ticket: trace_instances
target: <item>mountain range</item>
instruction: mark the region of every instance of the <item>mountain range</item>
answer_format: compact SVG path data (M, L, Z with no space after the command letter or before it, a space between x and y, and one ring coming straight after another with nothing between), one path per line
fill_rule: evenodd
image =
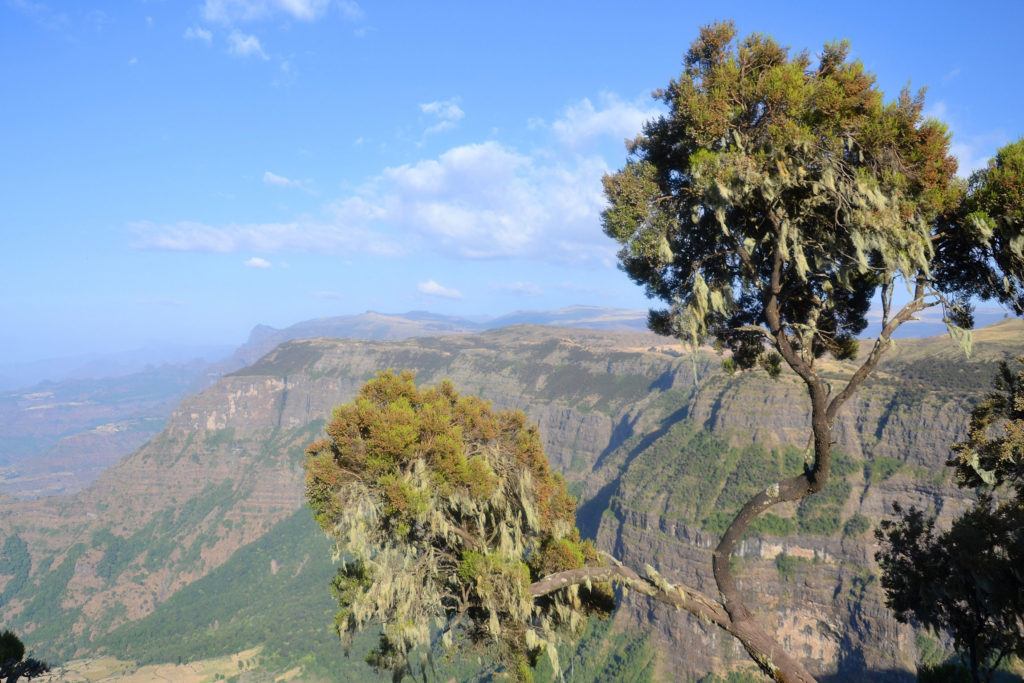
M330 678L346 666L365 678L370 670L356 658L342 661L332 629L329 548L303 506L301 460L304 445L319 437L332 406L351 399L360 385L383 368L414 369L423 385L450 378L462 392L480 394L500 408L522 408L540 427L548 457L580 498L578 523L604 549L632 566L654 565L665 577L710 590L710 553L727 517L749 493L802 466L809 417L803 386L791 375L773 381L760 371L728 374L712 349L683 353L673 341L643 332L515 325L497 329L404 339L291 339L180 402L156 435L74 495L26 501L0 497L0 616L35 652L59 662L106 655L135 666L259 652L244 661L254 680L289 672L304 679ZM970 406L986 393L998 362L1024 352L1024 322L1007 320L976 332L973 355L967 360L947 338L901 340L839 418L833 481L824 493L766 516L742 544L736 559L742 589L758 596L759 615L816 674L838 680L910 680L916 663L941 651L943 643L896 621L883 605L869 530L894 500L931 509L945 523L969 502L942 468L951 442L963 437ZM605 629L580 646L576 680L610 680L609 667L636 666L649 680L748 669L750 663L732 640L690 618L630 595ZM849 363L827 362L822 371L837 380L852 372ZM260 330L249 343L254 347L285 331ZM421 324L441 326L452 321L428 319Z
M478 332L517 323L546 324L596 329L643 330L646 323L646 312L575 305L554 311L522 311L486 320L460 318L418 311L395 315L372 312L304 321L282 329L257 324L246 342L216 362L195 359L144 366L141 362L148 352L56 361L53 368L8 368L17 377L35 372L62 378L0 393L0 491L24 499L74 493L93 481L100 472L156 435L181 398L210 386L219 377L250 364L284 341L322 337L365 339L396 339ZM164 352L180 356L184 350L164 348Z

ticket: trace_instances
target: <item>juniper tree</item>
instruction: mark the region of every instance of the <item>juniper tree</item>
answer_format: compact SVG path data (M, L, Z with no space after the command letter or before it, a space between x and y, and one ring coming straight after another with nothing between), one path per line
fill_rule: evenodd
M419 645L426 656L433 646L490 652L494 667L525 681L539 653L546 651L558 669L556 643L561 633L578 631L590 614L607 615L614 605L608 583L617 582L673 606L695 608L702 598L681 592L648 567L646 578L599 554L591 541L581 539L574 520L575 505L560 476L550 471L536 427L519 411L496 411L476 396L460 396L450 382L422 390L415 387L413 374L387 371L363 386L354 402L336 408L326 429L328 438L309 445L306 454L306 497L320 526L335 542L335 557L342 565L332 585L340 606L335 625L346 646L356 631L379 624L382 634L368 661L400 678L410 670L410 653ZM710 600L704 607L720 620L725 617Z
M735 368L762 366L775 376L786 365L805 383L811 407L810 447L803 470L760 491L741 508L714 550L712 568L725 618L715 622L738 639L764 671L782 681L812 680L800 660L787 654L752 613L737 586L729 558L753 520L770 507L820 492L828 482L834 423L838 412L876 367L898 327L929 307L941 307L950 330L967 347L972 324L971 297L994 298L1020 313L1024 311L1021 144L1004 149L993 165L966 184L958 181L945 125L922 116L923 94L905 90L888 103L860 62L849 60L847 42L828 43L815 61L805 52L793 54L768 37L755 33L739 41L732 22L707 25L686 55L682 75L654 94L668 109L626 145L630 156L622 170L603 178L608 205L602 216L605 233L620 242L619 266L653 298L667 305L650 313L650 329L697 345L709 339L729 351ZM845 360L857 360L870 306L877 296L882 316L869 348L846 383L826 382L819 373L818 360L826 354Z
M967 440L954 445L949 465L954 468L957 485L979 491L977 504L954 521L950 529L940 533L935 531L935 520L914 507L906 511L894 503L895 519L884 520L875 534L882 546L877 556L888 603L902 623L912 619L935 631L949 633L974 681L990 681L1001 663L1011 656L1024 658L1024 368L1014 373L1007 362L1002 364L995 383L996 390L973 410Z
M25 646L14 633L8 630L3 630L0 634L0 681L7 683L15 683L23 678L27 680L41 676L50 671L50 667L46 663L31 657L25 658Z

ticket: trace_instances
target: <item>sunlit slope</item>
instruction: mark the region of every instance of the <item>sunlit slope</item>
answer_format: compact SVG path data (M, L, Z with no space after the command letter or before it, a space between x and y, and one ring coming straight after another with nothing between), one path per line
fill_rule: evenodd
M550 459L583 498L579 523L606 547L638 567L648 562L684 579L707 586L706 555L730 510L750 491L801 465L808 421L804 390L792 376L773 381L761 372L726 374L710 349L691 354L653 335L519 326L480 334L387 342L322 339L289 342L179 406L160 434L75 497L24 503L0 498L0 582L3 625L14 627L36 651L54 660L98 652L141 661L177 660L184 642L213 657L269 644L279 627L307 634L276 656L264 647L266 666L287 666L305 657L311 672L330 641L331 606L327 542L316 536L302 506L301 459L304 445L318 437L332 406L350 399L359 385L383 368L415 368L424 385L451 378L461 390L491 398L498 407L520 407L539 423ZM1000 327L978 331L970 361L947 338L901 341L879 374L840 415L837 432L843 458L827 496L767 516L741 551L744 585L778 605L790 639L823 671L905 668L914 660L913 632L890 619L872 577L870 535L864 531L893 498L930 506L948 516L962 503L941 468L949 443L962 435L970 404L987 391L995 361L1024 351L1024 339ZM615 619L619 633L651 632L666 667L696 672L743 662L744 657L701 626L633 600ZM964 372L947 386L937 381L934 358ZM851 367L833 362L824 369L838 385ZM258 597L248 592L263 584L275 588Z

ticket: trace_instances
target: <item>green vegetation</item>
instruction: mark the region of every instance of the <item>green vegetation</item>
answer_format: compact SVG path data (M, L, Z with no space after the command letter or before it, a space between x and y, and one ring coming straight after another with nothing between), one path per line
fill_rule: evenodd
M30 679L38 677L49 671L49 667L46 663L31 657L25 658L25 647L19 638L12 632L4 629L0 634L0 680L9 683L15 683L20 679Z
M762 33L739 38L731 21L705 25L684 58L683 72L655 95L667 109L626 146L630 155L623 169L602 179L608 204L602 215L604 232L622 246L618 256L623 271L666 307L649 313L652 331L686 340L694 348L709 340L730 351L735 369L763 368L774 379L788 367L805 385L811 408L810 442L815 450L803 469L758 490L752 464L733 467L719 499L752 490L737 506L712 557L715 582L731 617L716 623L739 640L764 673L780 680L810 680L805 667L750 618L729 561L753 521L775 505L800 500L797 528L805 533L834 534L841 526L840 509L851 488L833 464L833 427L838 412L876 368L898 327L923 310L940 305L951 334L967 352L971 346L972 297L1000 300L1024 314L1024 195L1021 191L1024 141L1004 147L988 170L975 174L967 188L956 179L948 129L937 120L923 117L924 95L905 91L888 104L861 62L848 60L850 45L844 41L827 42L814 63L808 51L793 53ZM818 359L856 360L871 301L879 294L883 305L877 339L854 373L835 384L818 373ZM893 293L899 283L907 283L910 299L894 307Z
M559 670L555 640L561 630L578 631L591 613L607 614L613 604L609 587L590 583L534 596L531 584L550 574L600 565L593 542L581 540L574 523L575 505L559 475L551 473L536 429L520 411L491 412L489 405L475 396L461 397L450 382L425 390L415 388L413 372L386 372L362 386L354 402L335 408L326 429L329 438L311 444L306 451L306 495L318 523L335 541L334 555L345 559L332 585L340 607L334 623L345 642L372 624L381 626L380 643L369 653L367 662L400 676L409 669L412 649L428 647L438 627L445 647L489 651L492 665L526 681L543 651Z
M996 377L994 392L973 410L967 440L955 444L948 464L954 468L957 485L978 491L977 504L955 520L947 532L936 531L935 520L914 507L906 510L894 502L894 519L882 521L875 533L882 546L876 557L882 570L882 581L888 604L902 623L913 619L933 631L948 633L973 682L992 680L1000 665L1010 657L1024 658L1024 540L1024 366L1015 372L1005 362ZM1024 145L1018 162L1024 172ZM929 672L950 673L947 667Z
M843 529L843 536L847 538L855 538L860 536L865 532L870 529L872 525L870 519L866 516L858 512L853 514L844 524Z
M3 547L0 551L0 574L7 575L11 577L5 586L3 592L0 596L0 604L7 601L21 590L28 579L31 567L31 558L28 552L27 543L16 534L12 534L5 539Z
M775 561L775 565L780 577L783 581L788 583L793 581L798 570L802 565L806 565L809 561L807 559L795 556L783 552L776 555Z
M700 525L704 530L720 535L725 532L739 506L757 492L786 476L801 472L805 453L793 446L770 450L757 442L738 448L729 446L726 440L707 431L695 429L689 421L682 420L674 424L633 459L622 479L623 497L633 509L656 512L665 517ZM841 529L840 512L853 489L847 478L862 468L860 461L836 449L833 454L833 475L822 494L806 498L798 505L795 517L788 517L767 513L754 520L747 532L761 536L788 536L797 532L821 535L834 535ZM623 448L638 447L628 442Z
M64 625L76 621L81 607L63 608L62 603L67 592L67 586L74 573L76 563L87 548L83 543L76 543L67 551L62 560L55 568L43 574L38 584L28 582L17 596L26 602L26 606L18 616L18 624L36 624L40 625L30 633L34 642L54 643L52 650L56 658L61 658L72 650Z
M886 456L881 456L870 461L864 462L864 475L866 480L871 483L878 483L886 480L892 477L903 467L903 463L893 458Z
M190 661L236 653L261 645L260 669L279 672L301 665L309 679L336 680L335 675L356 679L367 672L361 662L345 658L329 625L336 607L327 588L336 570L329 560L329 543L319 532L305 508L300 508L270 529L261 539L236 551L228 561L199 580L181 589L141 620L121 626L95 643L96 650L143 664ZM374 639L371 635L361 642L362 652L369 650Z
M656 654L649 641L649 634L628 633L615 629L612 621L591 617L571 656L567 657L565 666L567 681L612 681L624 683L648 683L652 682ZM541 681L554 680L538 668L536 680Z

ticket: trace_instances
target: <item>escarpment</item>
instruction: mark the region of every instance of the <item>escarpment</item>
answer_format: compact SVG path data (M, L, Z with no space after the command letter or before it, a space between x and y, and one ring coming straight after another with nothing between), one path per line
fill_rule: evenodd
M42 653L58 658L93 653L110 633L159 612L174 595L220 568L248 544L260 541L303 505L302 451L319 436L333 406L349 400L366 380L385 368L416 370L420 386L451 379L461 392L479 394L499 408L520 408L539 425L548 457L580 498L580 527L596 536L600 546L634 567L650 564L665 576L711 592L710 555L727 513L737 510L743 493L801 465L810 415L802 387L790 377L774 381L761 372L727 374L712 350L683 353L650 334L519 326L477 334L394 341L317 339L288 342L180 404L159 434L72 498L30 501L0 500L2 547L27 546L28 574L0 573L4 625L16 627ZM970 405L985 393L994 361L1024 350L1001 334L987 346L984 329L977 334L975 359L962 362L978 379L945 386L927 379L928 354L914 355L916 341L901 341L901 351L839 414L836 431L842 463L820 501L789 505L767 519L742 543L736 560L742 590L759 595L760 616L817 673L850 677L912 671L916 655L914 630L897 624L885 608L876 576L870 528L895 500L932 509L946 519L964 506L963 494L949 485L944 466L949 444L963 436ZM746 657L730 639L691 618L630 596L614 618L618 630L650 632L665 673L720 671L745 664ZM259 646L261 632L238 625L240 640ZM839 382L849 368L836 362L827 367ZM330 607L326 586L310 585L308 590L321 592Z

